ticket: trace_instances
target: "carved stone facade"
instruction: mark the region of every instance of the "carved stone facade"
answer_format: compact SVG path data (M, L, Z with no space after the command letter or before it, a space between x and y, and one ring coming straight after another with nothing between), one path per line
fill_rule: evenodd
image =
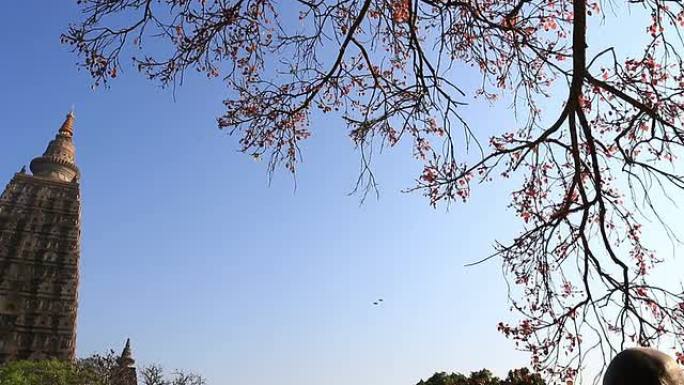
M78 179L79 172L75 164L73 142L73 115L69 114L56 137L49 145L43 156L34 159L31 165L32 176L23 170L13 177L0 197L0 364L14 360L52 358L70 360L74 358L76 330L77 294L79 275L80 199Z

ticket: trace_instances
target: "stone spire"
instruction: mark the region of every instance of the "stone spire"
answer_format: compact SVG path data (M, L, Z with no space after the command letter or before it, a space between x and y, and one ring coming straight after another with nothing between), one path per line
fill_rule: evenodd
M130 338L127 338L124 349L123 350L120 356L117 361L117 362L121 368L128 367L133 367L135 363L135 361L132 356L132 353L130 345Z
M137 371L135 367L135 360L133 359L130 344L130 338L128 338L124 348L120 356L117 360L118 368L113 383L116 385L137 385Z
M73 124L75 119L75 115L71 110L67 115L65 120L60 128L59 133L66 137L71 138L73 137Z
M48 179L65 182L71 182L77 180L79 176L79 171L75 163L75 147L72 140L73 134L74 114L70 111L66 117L55 138L49 144L43 155L32 160L30 168L34 176L42 177Z

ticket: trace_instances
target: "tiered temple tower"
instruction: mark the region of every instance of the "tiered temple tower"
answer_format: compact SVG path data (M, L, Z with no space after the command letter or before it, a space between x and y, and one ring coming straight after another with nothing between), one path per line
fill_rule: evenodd
M120 356L117 361L116 375L114 381L114 385L137 385L137 371L135 365L135 361L133 358L130 343L130 339L127 339L125 346Z
M0 197L0 364L14 360L52 358L70 360L74 358L75 349L80 225L79 171L75 163L75 148L72 141L74 116L70 113L42 156L33 159L30 165L31 175L24 168L13 177Z

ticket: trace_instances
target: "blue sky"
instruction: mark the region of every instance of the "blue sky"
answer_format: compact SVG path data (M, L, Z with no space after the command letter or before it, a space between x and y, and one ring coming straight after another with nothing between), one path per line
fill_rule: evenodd
M527 357L514 351L513 345L496 332L496 322L510 318L500 268L496 262L469 269L462 265L488 254L495 239L508 240L518 226L507 206L509 186L503 184L480 187L469 204L434 210L422 196L399 192L410 185L420 169L407 150L388 151L376 159L376 173L381 184L381 198L359 205L359 197L349 196L358 172L358 157L339 120L314 120L314 137L304 145L304 163L300 166L296 191L288 174L278 172L269 186L265 166L237 152L237 140L216 129L215 119L221 112L225 88L221 83L191 78L176 94L160 89L130 69L108 89L91 90L89 77L74 66L76 58L59 44L59 33L78 16L75 1L26 1L5 5L6 18L0 25L0 119L0 181L5 184L17 170L43 151L71 106L75 104L77 159L82 172L82 231L78 355L121 348L126 337L131 337L137 362L191 370L205 375L211 384L287 385L412 384L436 371L469 371L487 367L502 375L510 368L524 365ZM480 122L505 129L508 112L480 105L467 113ZM376 298L384 298L382 306L371 305Z
M110 348L120 349L126 337L132 337L134 353L140 363L157 362L170 369L183 368L204 374L212 384L285 384L412 384L440 370L471 371L487 366L501 373L527 362L496 330L496 322L509 317L500 269L496 263L467 269L462 264L488 254L495 237L505 238L513 228L504 188L483 188L469 205L434 210L421 195L399 192L410 186L420 167L407 150L388 151L377 158L376 172L381 184L381 199L359 204L359 196L348 196L358 172L358 157L340 121L314 121L315 135L304 147L304 161L299 170L296 192L290 175L278 173L269 187L265 165L237 152L237 140L216 129L215 118L222 112L223 84L193 78L173 96L129 70L108 89L91 90L88 75L74 67L76 59L59 42L59 34L78 14L74 2L14 2L8 11L13 16L0 25L0 44L4 52L0 67L2 134L0 145L0 178L5 184L14 172L42 152L70 108L75 104L77 159L82 172L82 237L78 353L84 355ZM371 305L376 298L384 298L382 306Z

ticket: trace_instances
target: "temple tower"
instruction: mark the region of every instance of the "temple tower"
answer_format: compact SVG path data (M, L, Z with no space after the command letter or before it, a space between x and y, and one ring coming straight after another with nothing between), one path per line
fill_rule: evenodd
M75 351L80 224L80 214L79 171L75 163L75 148L72 141L74 118L73 114L69 113L54 139L49 144L43 155L32 160L30 165L31 175L24 168L13 176L0 197L0 364L13 360L53 358L65 360L73 360Z
M113 380L114 385L137 385L137 371L135 365L135 361L133 358L130 343L130 337L126 342L123 350L120 356L117 360L117 372L114 381Z

